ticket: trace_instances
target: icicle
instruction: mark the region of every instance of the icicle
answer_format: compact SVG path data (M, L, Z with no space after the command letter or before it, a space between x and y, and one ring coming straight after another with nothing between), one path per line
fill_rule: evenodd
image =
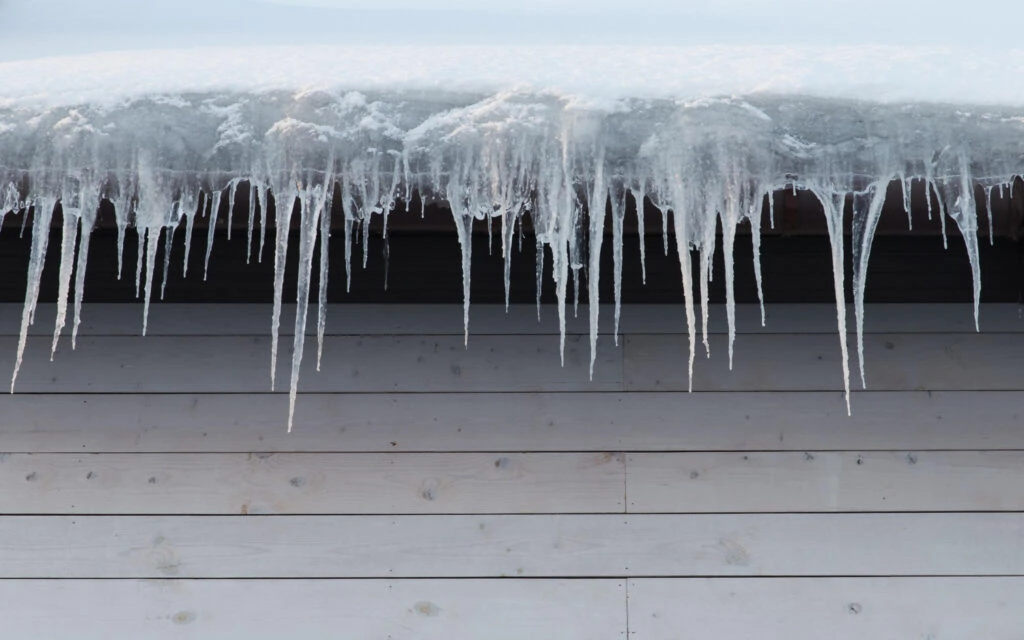
M185 241L183 261L183 277L187 277L191 242L195 218L196 216L195 203L190 200L193 206L191 206L187 212L186 216Z
M333 182L329 176L324 185L326 200L322 206L320 236L320 265L318 299L317 350L317 371L320 372L327 316L327 299L329 268L329 243L331 232L331 210L333 199Z
M683 198L676 197L677 208L673 210L674 229L683 287L686 321L687 319L688 349L688 391L693 392L693 374L696 349L696 326L693 295L692 270L692 261L688 236L688 212L680 207Z
M115 207L115 218L117 230L117 279L121 280L123 272L123 266L125 247L125 240L130 212L130 198L127 196L123 196L120 206ZM123 185L121 189L127 189Z
M545 246L538 236L536 243L536 280L535 287L537 320L540 322L541 316L542 290L545 252Z
M646 286L646 242L645 229L644 204L643 183L641 182L640 186L634 197L637 215L638 233L638 239L640 254L641 268L642 284Z
M669 243L668 232L668 212L666 207L660 207L661 216L662 230L662 235L664 255L668 256Z
M766 195L769 205L769 214L770 228L774 230L775 228L774 203L774 189L769 188Z
M74 319L71 339L72 349L76 348L77 338L81 317L82 304L84 296L85 280L89 251L91 235L96 222L97 214L97 208L87 205L83 207L80 223L78 255L75 274Z
M734 246L741 206L740 186L734 181L730 182L725 194L725 206L720 215L723 237L723 253L725 269L726 306L728 326L728 350L729 370L733 370L733 360L736 323L735 319L734 266Z
M965 153L961 152L958 158L958 178L944 181L943 187L946 203L946 211L955 222L963 238L971 267L973 284L973 310L976 330L980 331L979 316L981 285L979 246L977 230L977 208L974 197L973 182L970 171L969 161Z
M515 231L515 215L512 210L506 210L501 217L501 227L503 270L505 309L507 314L510 306L510 293L512 250L512 244Z
M256 198L257 200L256 187L254 183L250 180L249 187L247 233L246 264L250 264L253 242L253 237L255 220Z
M708 327L709 307L709 285L711 281L714 256L716 248L717 226L717 217L714 208L708 208L703 219L702 239L699 256L700 260L699 271L701 303L701 326L702 340L707 358L710 358L710 347Z
M455 221L462 258L463 298L464 344L468 349L468 337L470 298L471 265L472 249L472 229L473 217L467 212L462 212L449 195L449 200L452 206L452 213Z
M232 223L235 206L236 195L239 185L239 181L236 179L230 182L228 188L228 195L229 199L228 203L227 220L227 235L226 240L231 241L232 230L233 224Z
M51 350L50 360L53 361L60 335L65 325L67 308L69 303L71 281L75 258L79 223L77 207L72 209L70 201L65 209L62 201L62 237L61 241L56 318Z
M761 324L762 328L766 326L766 316L762 280L761 251L761 233L759 228L760 224L759 220L751 222L752 231L751 235L753 258L753 263L758 301L759 303Z
M623 259L623 231L626 203L626 191L620 184L615 187L620 193L613 192L610 198L612 209L613 253L613 260L614 280L613 284L614 294L614 325L613 336L614 344L618 346L619 329L621 312L622 267Z
M600 260L603 241L608 195L608 191L604 177L604 151L603 147L598 151L595 163L595 173L593 189L589 204L589 261L587 278L590 343L589 375L592 381L597 348L600 302Z
M49 237L50 225L55 204L53 198L36 198L33 215L32 240L30 252L30 259L27 276L26 296L22 314L22 318L16 357L11 383L11 393L14 392L15 385L22 361L27 339L28 329L33 323L40 287ZM25 218L29 215L26 204Z
M311 283L313 255L322 213L328 198L328 189L332 179L329 170L324 185L312 188L307 184L299 196L300 214L299 272L297 276L297 290L291 373L289 395L288 432L292 429L299 377L304 347L306 323Z
M832 258L834 290L836 298L837 322L841 351L841 359L844 383L844 394L848 416L851 415L850 404L849 360L847 342L846 309L844 287L845 273L843 246L843 218L845 206L845 193L826 190L819 186L811 189L823 206L830 241Z
M296 197L293 185L288 185L287 189L280 192L275 191L275 246L274 267L275 271L271 337L271 392L275 389L280 320L290 224L293 209Z
M170 268L170 261L173 244L173 237L177 227L176 222L169 222L166 226L164 260L161 286L160 293L160 299L163 300L165 296L165 291L168 280Z
M142 278L145 255L146 229L137 225L136 223L137 244L136 279L136 298L140 298L142 294Z
M146 252L146 278L144 292L144 303L143 326L142 335L146 336L148 325L148 316L152 294L152 285L154 277L156 254L158 249L160 236L163 229L160 225L155 225L151 228L147 226L146 231L146 237L147 241Z
M267 210L267 186L259 183L257 189L259 201L260 214L259 218L260 230L260 239L258 257L258 262L262 263L262 258L265 242L269 216Z
M212 194L210 210L208 221L207 242L204 264L204 282L207 278L209 262L214 242L215 236L216 224L220 206L221 192L218 190Z
M911 205L911 184L905 172L901 171L898 175L900 183L904 209L907 216L908 224L908 230L913 230L913 221Z
M854 295L858 361L862 388L866 388L866 382L864 352L864 303L868 265L873 240L886 196L886 188L890 179L888 176L870 186L864 195L854 194L852 230L852 265L853 291ZM865 208L861 201L870 194L870 204Z
M345 249L346 292L351 292L351 276L352 272L351 263L351 256L353 240L353 226L355 223L354 213L351 209L351 196L349 184L347 180L342 180L342 207L344 219Z
M986 186L984 190L986 199L986 213L988 224L988 231L990 246L994 246L994 224L992 206L992 198L993 186Z

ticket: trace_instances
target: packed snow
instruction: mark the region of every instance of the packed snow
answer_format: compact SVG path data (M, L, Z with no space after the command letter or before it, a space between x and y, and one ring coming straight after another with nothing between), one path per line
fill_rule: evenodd
M1024 168L1024 85L1005 81L1024 72L1021 51L885 45L573 46L535 45L210 47L154 51L108 51L0 62L0 189L3 212L32 209L32 244L22 325L11 389L15 389L29 327L33 322L50 229L60 202L59 295L51 352L56 352L70 312L72 347L80 321L89 241L101 198L115 204L120 249L133 236L140 248L134 269L145 334L152 298L162 296L172 255L156 265L158 247L182 227L189 252L196 218L208 218L207 266L217 215L245 219L250 260L274 260L270 388L274 389L288 237L281 232L297 217L299 263L288 424L294 411L310 298L317 295L318 369L324 336L332 206L343 213L341 242L348 282L352 244L367 241L369 219L390 214L400 202L436 203L450 209L462 252L465 336L471 328L471 232L473 220L498 220L506 280L526 220L534 232L540 261L551 260L564 351L566 318L583 282L589 297L591 374L598 346L600 254L609 249L614 257L615 342L618 336L624 217L634 211L643 230L643 208L626 205L647 200L659 210L663 237L679 249L691 381L698 351L708 355L708 284L719 228L725 262L730 367L734 343L733 245L740 225L757 230L774 224L774 194L778 189L808 190L822 203L831 243L843 377L849 411L850 376L846 326L843 218L852 215L852 277L860 383L867 385L863 348L865 279L874 234L888 185L898 180L909 216L911 182L923 181L933 214L958 228L972 266L976 323L979 297L978 225L991 223L991 192L1008 188ZM234 205L240 188L251 189L245 212ZM755 271L760 292L759 235L754 232ZM312 292L314 270L319 271L319 289Z

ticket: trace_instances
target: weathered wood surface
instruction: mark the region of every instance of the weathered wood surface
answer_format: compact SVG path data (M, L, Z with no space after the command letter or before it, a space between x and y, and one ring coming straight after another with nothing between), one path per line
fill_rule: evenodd
M280 394L0 394L0 452L229 452L278 451L336 452L601 451L851 451L1007 450L1024 449L1024 392L926 392L854 393L852 416L847 416L841 392L720 393L633 393L419 394L304 394L298 399L294 432L285 433L287 402Z
M327 335L463 335L462 307L458 305L430 304L328 304ZM210 335L269 336L272 306L264 304L188 304L155 302L151 307L148 335ZM967 304L879 304L867 306L864 331L871 333L974 333L973 307ZM808 333L837 334L836 307L830 304L767 304L765 326L761 325L759 306L739 303L736 308L737 334ZM557 307L543 304L539 321L535 305L512 305L507 313L503 305L474 304L471 308L471 335L506 334L558 334ZM79 335L141 335L143 304L84 304ZM622 310L620 332L637 334L678 334L686 331L685 309L680 305L625 305ZM1024 315L1019 304L982 304L980 315L981 332L1024 332ZM0 335L19 335L22 310L21 304L0 304ZM30 335L52 336L56 304L40 304ZM717 304L709 308L709 332L724 334L727 330L725 307ZM589 332L589 315L568 313L567 328L570 333ZM614 306L603 303L600 313L602 335L613 332ZM295 304L285 304L282 311L281 334L293 334ZM853 305L847 305L848 331L854 332ZM306 334L316 335L316 322L308 323ZM315 318L316 307L311 305L309 318Z
M600 453L396 454L251 453L247 454L17 454L0 456L0 513L135 514L428 514L465 513L624 513L625 466L623 454Z
M599 348L592 381L588 379L589 343L587 336L567 336L565 366L559 366L559 343L556 337L520 335L472 337L467 348L459 336L336 336L325 339L322 371L315 372L315 345L307 341L300 390L316 392L407 392L656 391L687 390L686 339L677 335L629 335L620 348L606 340ZM51 363L48 341L33 340L29 346L15 390L23 392L254 392L270 390L270 340L266 337L90 337L80 339L77 351L60 351ZM881 391L940 390L1024 390L1024 376L1007 375L1024 361L1024 341L1011 334L872 334L865 339L869 389ZM811 391L840 390L843 386L838 338L826 335L770 335L748 335L737 341L735 367L729 371L725 336L712 336L712 358L698 357L693 386L696 391ZM15 338L0 338L0 371L13 369ZM278 365L279 388L287 388L290 364L288 342L282 343Z
M1024 363L1024 342L1014 334L872 334L864 338L868 389L877 391L938 390L1024 390L1024 375L1010 375ZM698 391L796 391L839 390L843 388L840 344L837 335L750 335L736 339L734 367L730 372L726 336L712 336L711 357L706 359L701 346L694 371L693 390ZM627 335L624 347L626 391L687 390L687 344L684 336ZM851 340L851 388L861 387L856 372L855 343Z
M934 640L1019 640L1024 626L1024 578L907 578L885 577L846 579L694 579L678 580L646 579L629 581L630 638L641 640L763 640L769 637L790 640L907 640L911 639Z
M1024 514L922 514L601 515L409 516L6 516L0 519L0 578L442 578L661 576L927 576L1024 575Z
M783 512L866 511L906 512L923 511L1024 511L1024 452L969 451L947 452L817 452L695 453L629 454L627 461L629 508L630 513L679 512Z
M0 514L426 514L613 513L825 512L1024 511L1024 451L780 452L695 453L461 453L332 454L324 453L186 454L6 454L0 457Z
M278 640L282 638L349 638L371 640L451 640L486 638L490 640L585 640L625 638L626 626L625 588L622 580L522 580L518 581L440 580L299 580L277 581L170 580L62 581L44 580L0 581L0 609L5 637L45 640L73 638L83 640L230 638Z
M603 391L622 390L621 350L608 348L599 355L592 380L588 379L589 340L582 336L567 336L564 366L560 366L559 341L553 336L483 336L473 339L467 349L461 336L404 336L330 337L325 340L321 372L316 372L316 344L307 340L300 390L324 392L557 391ZM271 339L267 337L204 336L152 337L91 337L79 339L77 351L60 351L53 362L49 361L49 341L35 341L29 344L15 390L22 392L261 392L270 390ZM277 378L279 391L288 389L291 363L289 342L280 343ZM13 370L15 338L0 338L0 371Z

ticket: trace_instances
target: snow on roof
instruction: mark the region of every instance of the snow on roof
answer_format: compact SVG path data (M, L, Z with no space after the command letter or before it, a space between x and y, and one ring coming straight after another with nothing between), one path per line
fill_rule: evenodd
M680 247L700 254L698 271L681 259L692 376L698 330L706 333L708 268L720 223L726 256L729 323L733 326L731 245L739 224L773 220L772 192L780 188L809 189L823 204L832 244L839 338L848 392L843 217L852 215L853 283L861 380L866 383L862 350L863 303L871 245L888 184L898 180L908 212L911 180L926 182L929 208L962 233L973 269L976 318L981 282L977 255L979 212L1024 166L1024 85L1008 81L1024 72L1024 51L1000 46L1001 24L970 32L970 17L935 6L919 13L880 3L732 2L711 8L667 1L623 8L618 2L509 2L473 10L458 1L377 5L351 0L304 0L147 3L144 13L128 0L13 0L0 13L10 38L0 56L0 179L5 211L33 207L33 245L17 366L34 313L52 216L59 200L63 220L56 350L74 290L74 327L79 322L88 240L101 197L115 203L122 246L128 227L136 228L140 250L136 272L146 325L160 240L184 225L188 246L196 216L248 215L250 247L254 225L264 237L272 208L277 229L287 228L296 201L300 219L298 305L304 311L310 298L313 246L327 242L333 202L344 216L346 249L373 215L387 216L399 199L441 202L451 209L463 253L466 332L468 338L472 221L501 218L503 256L513 260L512 232L527 216L551 259L563 325L568 288L585 280L590 296L592 367L597 346L599 260L608 216L616 271L621 268L622 223L628 197L671 213L671 234ZM275 283L271 360L276 363L287 235L274 238ZM307 318L297 318L290 388L294 407ZM248 212L233 211L239 185L253 189ZM325 323L325 288L320 284L318 325Z

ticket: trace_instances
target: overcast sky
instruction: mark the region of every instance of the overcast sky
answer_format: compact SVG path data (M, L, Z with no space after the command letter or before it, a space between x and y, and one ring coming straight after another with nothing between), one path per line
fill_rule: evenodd
M676 44L867 44L951 45L984 48L1018 47L1017 3L1004 0L977 0L966 7L962 3L925 0L631 0L19 0L0 0L0 21L5 35L0 40L0 60L100 50L189 47L202 45L411 43Z

